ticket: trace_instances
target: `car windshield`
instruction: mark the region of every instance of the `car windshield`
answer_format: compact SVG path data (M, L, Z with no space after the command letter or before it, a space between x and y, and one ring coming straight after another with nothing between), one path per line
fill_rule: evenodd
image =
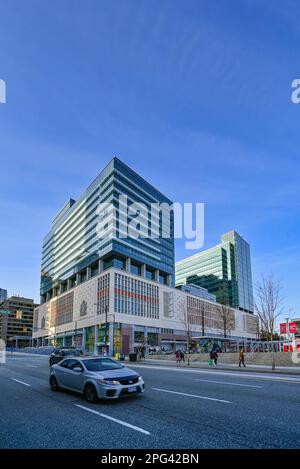
M121 369L123 366L115 361L109 358L98 358L100 359L95 359L83 360L83 363L88 371L101 371L117 369Z

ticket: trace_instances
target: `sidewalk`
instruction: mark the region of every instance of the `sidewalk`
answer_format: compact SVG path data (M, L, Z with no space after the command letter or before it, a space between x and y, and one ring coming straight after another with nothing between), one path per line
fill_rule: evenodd
M244 367L240 367L236 364L228 364L220 363L215 367L209 367L207 362L202 362L198 361L190 362L189 366L186 361L182 363L176 363L175 358L174 360L160 359L154 359L146 358L146 359L136 362L137 364L141 364L168 366L179 368L195 368L213 370L222 370L244 372L256 372L261 373L280 374L295 375L300 376L300 366L293 366L289 367L285 366L276 366L275 371L272 371L271 366L267 365L259 365L247 364L245 368ZM9 356L14 356L18 355L32 357L43 357L49 359L49 355L33 353L27 353L14 351L12 355L8 351L7 354ZM126 361L121 363L127 364L125 365L130 367L130 363L127 356Z
M275 374L276 373L294 375L300 375L300 366L277 366L274 372L270 365L260 365L246 364L246 367L240 367L236 364L228 364L220 363L214 368L208 366L208 362L202 362L198 361L190 362L190 365L187 364L187 360L183 363L178 363L174 360L160 359L153 359L147 358L142 362L144 363L166 366L183 367L196 368L207 369L232 370L240 372L252 371L255 372L271 373Z

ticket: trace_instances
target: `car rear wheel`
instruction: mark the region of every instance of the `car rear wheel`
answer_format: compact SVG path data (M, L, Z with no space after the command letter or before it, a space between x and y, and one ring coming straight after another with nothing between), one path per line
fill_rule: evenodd
M95 403L97 400L97 393L95 387L91 384L87 384L84 391L84 396L86 400L90 403Z
M57 381L55 377L55 376L52 375L50 378L50 386L52 391L57 392L59 389Z

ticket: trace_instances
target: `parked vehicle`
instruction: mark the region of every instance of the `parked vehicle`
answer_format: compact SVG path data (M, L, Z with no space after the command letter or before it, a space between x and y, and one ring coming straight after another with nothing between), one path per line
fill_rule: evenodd
M59 362L68 356L79 356L83 355L81 350L74 347L56 347L50 356L49 361L49 365L51 366Z
M52 391L57 391L60 389L65 389L77 392L84 395L88 402L93 403L100 399L116 399L122 396L127 396L145 392L145 385L143 379L138 373L109 357L70 357L63 360L58 364L51 366L49 383Z

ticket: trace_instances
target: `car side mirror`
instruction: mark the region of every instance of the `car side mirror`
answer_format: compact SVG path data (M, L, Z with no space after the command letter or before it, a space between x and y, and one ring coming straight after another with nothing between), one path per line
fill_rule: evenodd
M77 366L73 368L73 371L76 372L83 372L83 369L81 367Z

